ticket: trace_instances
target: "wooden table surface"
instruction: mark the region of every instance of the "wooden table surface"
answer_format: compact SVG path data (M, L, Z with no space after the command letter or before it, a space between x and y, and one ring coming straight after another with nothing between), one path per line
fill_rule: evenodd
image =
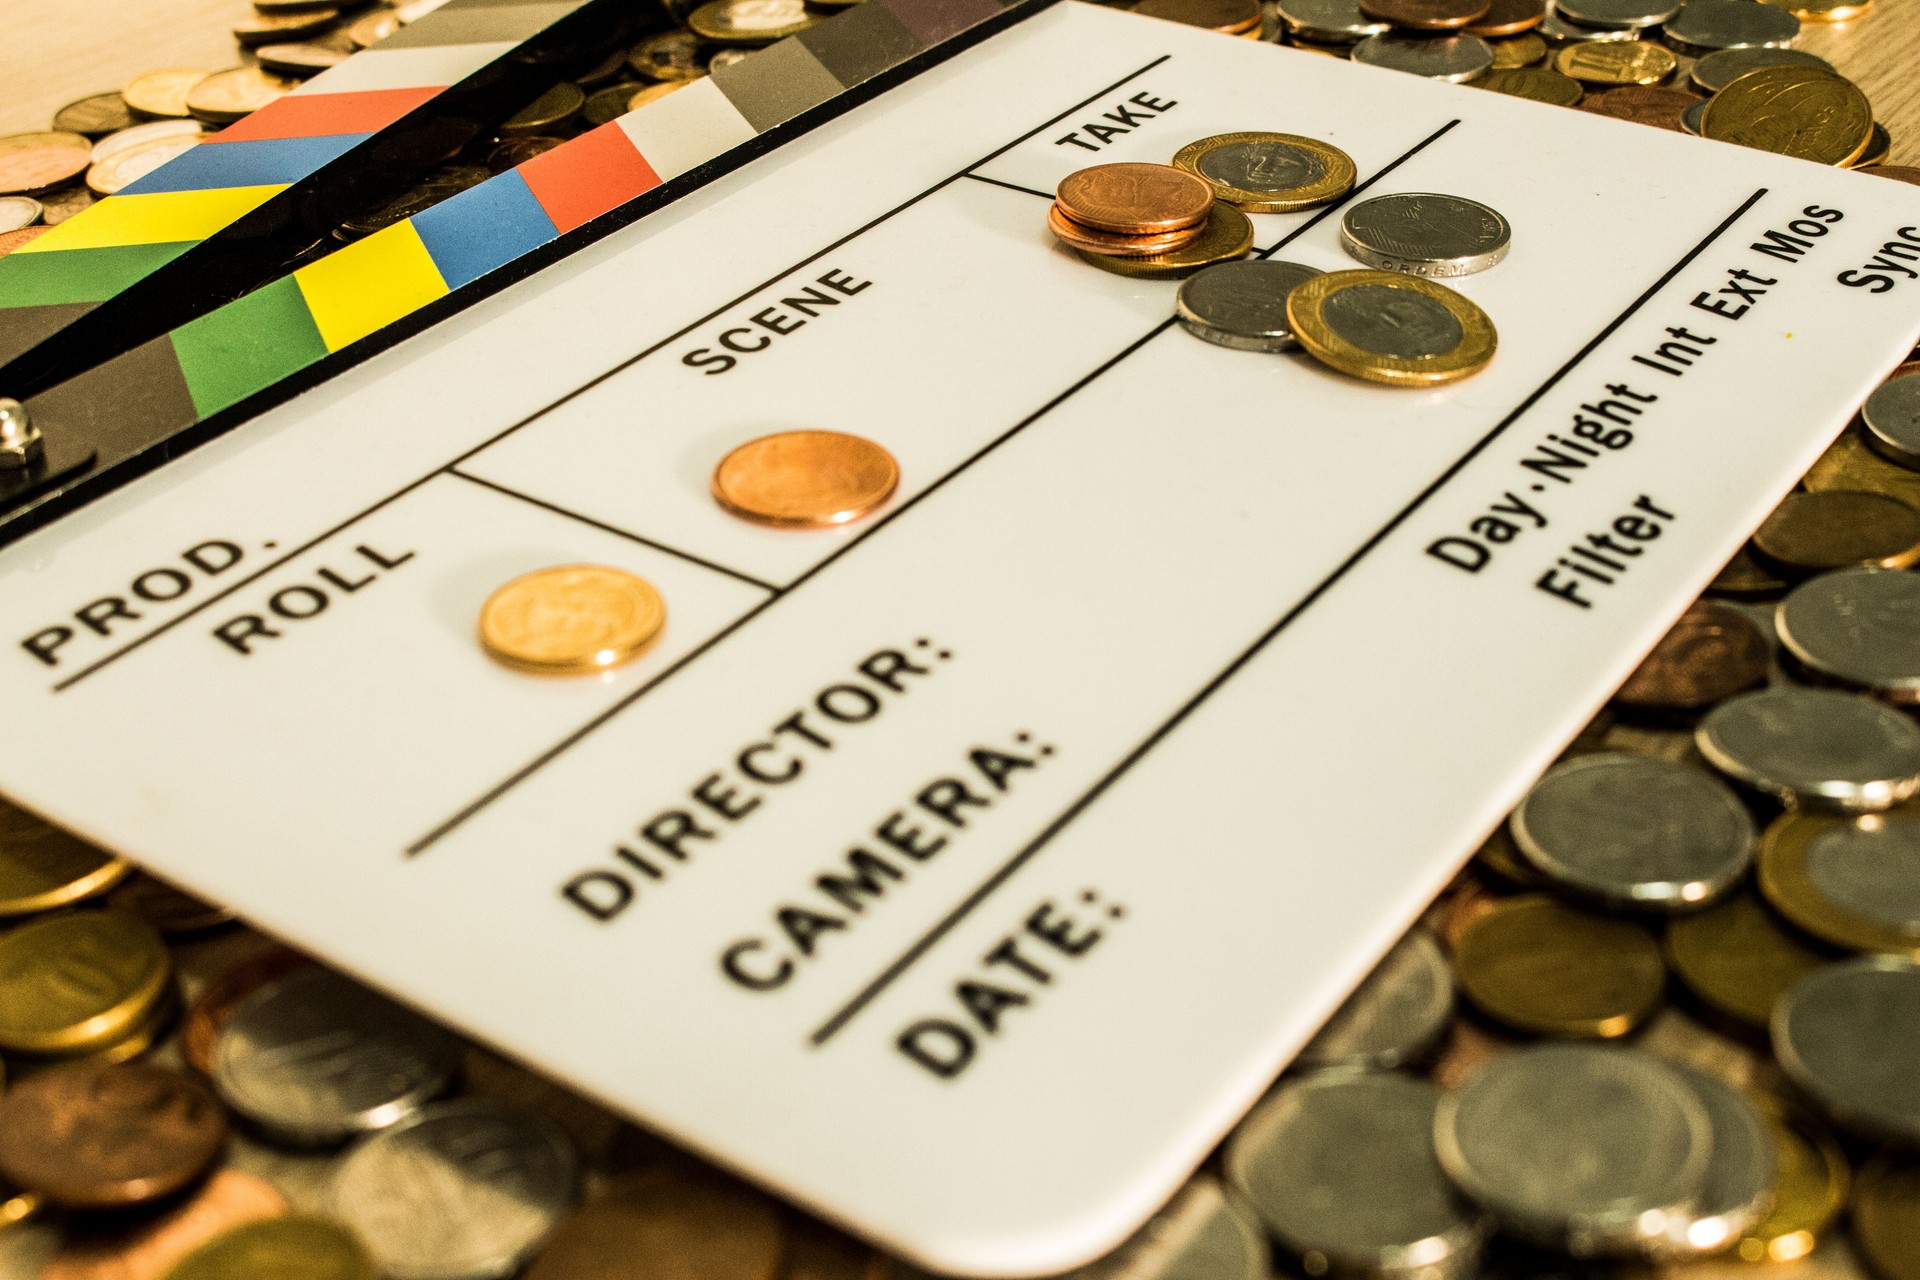
M166 66L222 68L241 61L228 29L252 8L249 0L0 0L0 134L46 128L55 109L79 97L119 87L137 74ZM1892 162L1920 166L1920 0L1878 0L1866 15L1846 24L1809 24L1799 47L1827 58L1864 89L1894 138Z

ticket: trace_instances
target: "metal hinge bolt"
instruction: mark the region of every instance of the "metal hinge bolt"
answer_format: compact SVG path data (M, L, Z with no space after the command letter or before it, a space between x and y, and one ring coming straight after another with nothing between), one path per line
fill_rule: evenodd
M32 423L26 407L18 400L0 397L0 470L21 470L29 467L39 460L43 452L43 439L40 430Z

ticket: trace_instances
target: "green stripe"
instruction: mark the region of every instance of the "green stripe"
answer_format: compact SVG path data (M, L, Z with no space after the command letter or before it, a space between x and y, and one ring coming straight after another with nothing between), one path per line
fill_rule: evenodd
M325 356L327 351L294 277L287 276L171 331L173 344L198 415L203 419Z
M66 304L104 301L126 289L198 243L187 241L156 244L11 253L0 258L0 308Z

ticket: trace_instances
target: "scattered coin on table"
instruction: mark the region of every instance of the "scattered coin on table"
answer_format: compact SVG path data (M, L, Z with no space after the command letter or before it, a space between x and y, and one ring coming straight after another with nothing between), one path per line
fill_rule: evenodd
M1230 262L1207 268L1188 279L1176 293L1175 308L1180 325L1192 334L1217 345L1249 351L1283 351L1297 345L1287 315L1287 300L1295 286L1322 273L1314 268L1283 260L1259 259L1242 262Z
M846 433L820 430L798 430L760 437L734 448L716 465L711 482L712 495L727 511L756 523L786 528L828 528L848 524L873 513L894 493L899 481L899 464L885 448L870 440Z
M1431 278L1450 278L1484 271L1504 260L1511 246L1511 229L1505 218L1489 206L1462 197L1432 193L1406 193L1373 197L1353 205L1343 214L1340 227L1341 244L1350 256L1371 267Z
M480 639L486 653L507 666L538 674L575 675L606 671L637 659L658 637L666 623L666 606L657 588L637 575L608 566L570 565L536 571L509 582L494 592L482 606L479 623Z
M1213 197L1249 212L1279 213L1308 208L1339 198L1352 188L1356 173L1352 159L1339 149L1309 137L1277 133L1245 132L1216 135L1187 145L1174 155L1173 164L1206 180L1213 187Z
M1435 386L1468 377L1490 363L1497 343L1492 323L1486 313L1463 296L1431 280L1392 271L1340 271L1317 276L1294 287L1287 299L1289 324L1302 347L1317 360L1335 370L1368 381L1406 387Z

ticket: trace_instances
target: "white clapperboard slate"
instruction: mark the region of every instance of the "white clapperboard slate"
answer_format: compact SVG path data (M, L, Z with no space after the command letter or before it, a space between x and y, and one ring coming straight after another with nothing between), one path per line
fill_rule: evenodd
M1 552L0 619L23 639L160 567L189 572L195 589L48 666L16 644L0 667L6 793L825 1215L934 1269L1008 1277L1065 1269L1112 1246L1175 1190L1920 336L1920 279L1865 265L1920 236L1920 191L1897 183L1069 2L1046 11ZM1240 129L1307 133L1351 154L1365 195L1438 190L1487 202L1514 226L1509 259L1455 285L1493 317L1501 346L1485 372L1440 390L1383 389L1291 357L1221 350L1171 324L1174 285L1101 273L1053 243L1044 218L1056 181L1090 162L1166 160L1187 141ZM480 602L515 574L570 561L625 566L658 584L671 614L655 649L605 678L539 680L497 666L474 640ZM729 517L707 494L713 463L738 442L792 427L849 430L900 458L902 488L880 515L839 531L774 532ZM1339 270L1338 210L1256 217L1260 251ZM221 637L251 615L279 634L238 647ZM1626 566L1594 580L1577 546Z

